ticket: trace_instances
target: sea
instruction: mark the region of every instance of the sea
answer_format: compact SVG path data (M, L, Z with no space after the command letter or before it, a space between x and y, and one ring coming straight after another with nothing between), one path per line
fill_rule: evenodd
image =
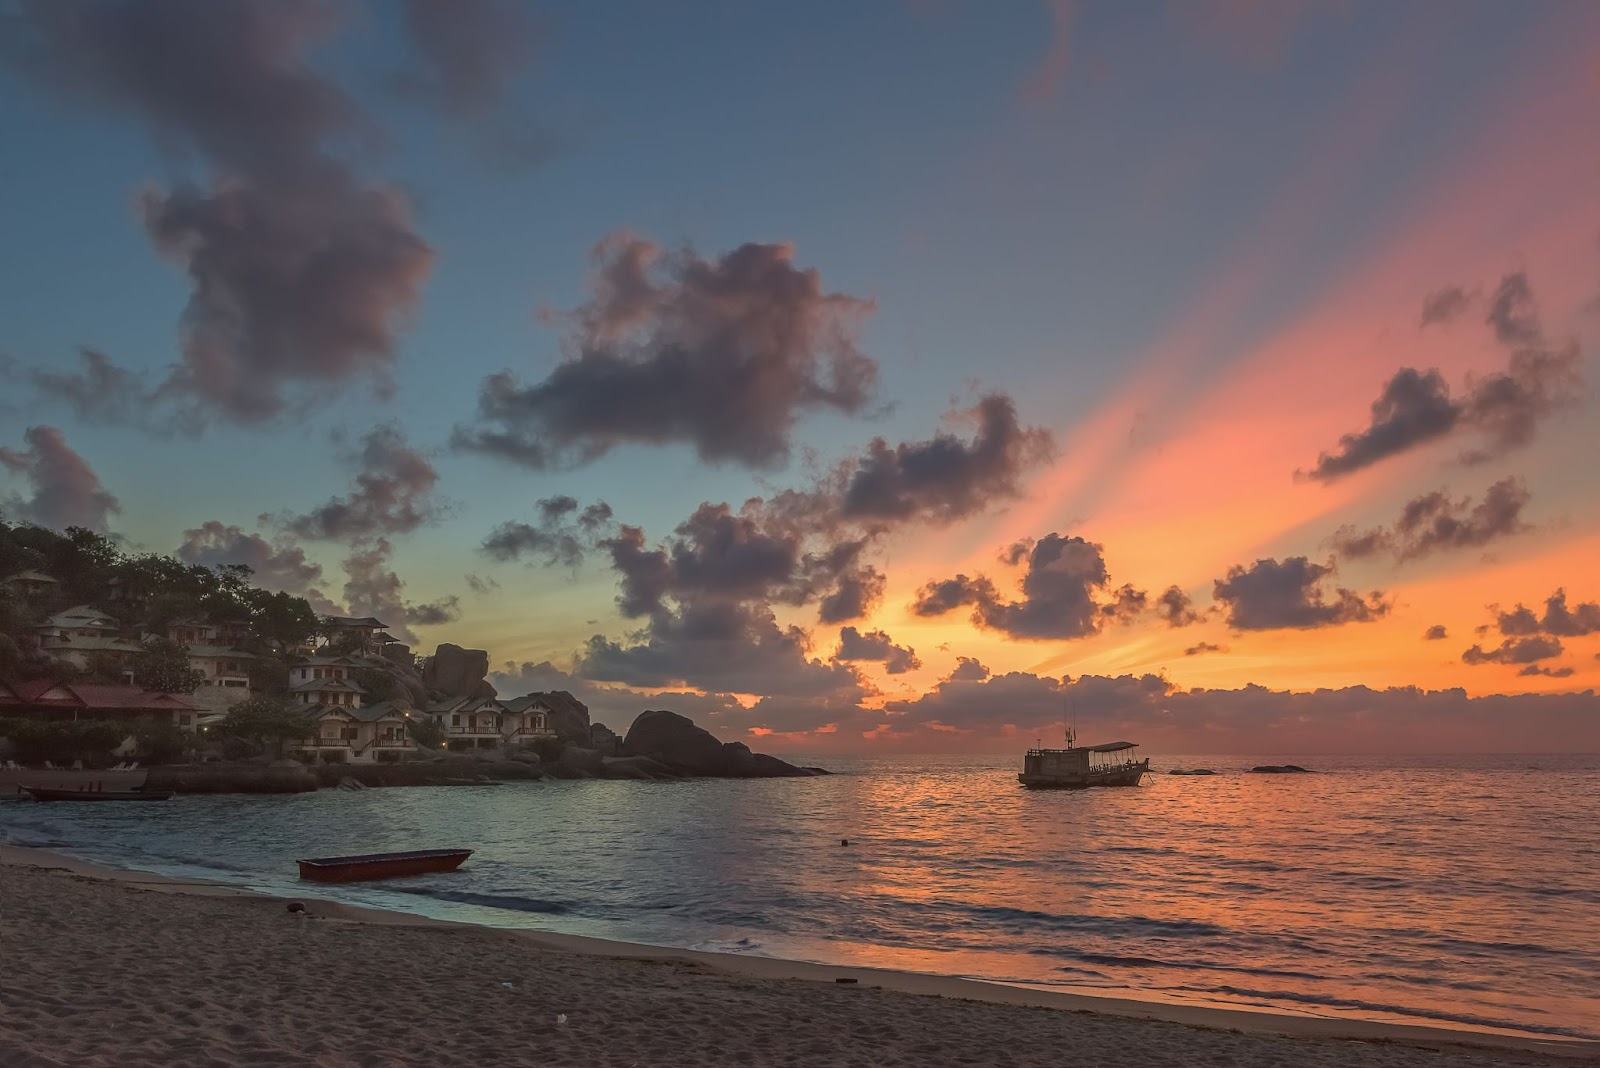
M303 896L296 858L419 848L470 847L477 852L460 872L344 888L315 888L318 896L494 927L539 929L654 945L934 973L1092 995L1567 1038L1600 1039L1600 755L1546 755L1478 757L1161 756L1140 788L1029 792L1016 784L1020 756L809 758L837 773L821 778L670 782L562 781L261 796L186 796L158 805L0 804L0 843L41 847L116 866ZM1248 772L1257 763L1301 763L1315 773L1276 776ZM1169 776L1167 768L1212 767L1215 776Z

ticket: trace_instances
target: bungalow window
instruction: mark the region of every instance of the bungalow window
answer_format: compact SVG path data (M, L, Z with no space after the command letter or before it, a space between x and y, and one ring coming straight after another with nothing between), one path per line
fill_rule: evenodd
M455 715L452 715L452 721L451 725L458 728L461 724L461 718L459 714Z

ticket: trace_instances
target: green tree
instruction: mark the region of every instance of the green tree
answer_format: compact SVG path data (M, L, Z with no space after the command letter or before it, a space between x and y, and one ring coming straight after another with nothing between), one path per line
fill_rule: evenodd
M407 730L411 738L419 745L427 748L436 749L443 747L447 737L445 729L437 720L426 716L412 716L407 721Z
M253 629L258 636L280 651L310 642L320 628L320 622L306 600L283 592L271 593L257 589L251 589L243 595Z
M196 739L192 733L170 724L142 724L134 731L139 757L144 763L155 764L178 763L185 760L194 747Z
M97 721L48 721L15 719L0 722L0 735L10 739L18 760L26 764L49 762L69 763L76 760L92 761L106 757L123 743L130 732L125 724Z
M84 678L89 680L113 684L119 684L125 681L125 668L121 657L114 653L96 650L87 654Z
M290 681L289 668L283 661L271 656L263 656L248 662L249 689L254 693L270 695L281 695L287 693Z
M134 658L133 669L136 683L148 690L171 694L191 694L205 681L205 676L190 666L186 646L160 637L146 642L141 652Z
M215 728L222 736L244 739L263 747L270 747L281 757L285 743L311 737L316 729L306 707L281 696L263 696L250 697L233 705Z
M366 667L358 667L352 673L352 679L366 691L365 704L374 704L398 699L405 696L406 692L398 680L390 673L380 668Z

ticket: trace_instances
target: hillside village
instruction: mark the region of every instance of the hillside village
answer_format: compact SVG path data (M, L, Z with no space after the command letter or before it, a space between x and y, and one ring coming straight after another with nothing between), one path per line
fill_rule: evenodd
M253 587L248 567L204 568L157 555L127 556L102 536L76 529L64 533L0 525L0 719L121 725L135 747L144 739L147 756L186 751L213 759L236 758L267 747L310 764L394 763L431 751L559 749L562 742L614 753L619 739L602 725L589 725L587 709L564 691L502 698L487 681L488 652L441 644L432 656L417 657L379 618L315 616L306 600Z

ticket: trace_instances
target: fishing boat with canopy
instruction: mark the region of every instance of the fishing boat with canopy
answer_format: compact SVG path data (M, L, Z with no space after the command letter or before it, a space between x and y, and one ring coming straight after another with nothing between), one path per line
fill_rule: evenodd
M1075 745L1075 730L1069 726L1066 730L1066 749L1034 747L1025 754L1024 769L1018 776L1020 784L1028 788L1078 789L1101 786L1137 786L1149 769L1149 758L1135 759L1136 742L1116 741L1081 747Z

